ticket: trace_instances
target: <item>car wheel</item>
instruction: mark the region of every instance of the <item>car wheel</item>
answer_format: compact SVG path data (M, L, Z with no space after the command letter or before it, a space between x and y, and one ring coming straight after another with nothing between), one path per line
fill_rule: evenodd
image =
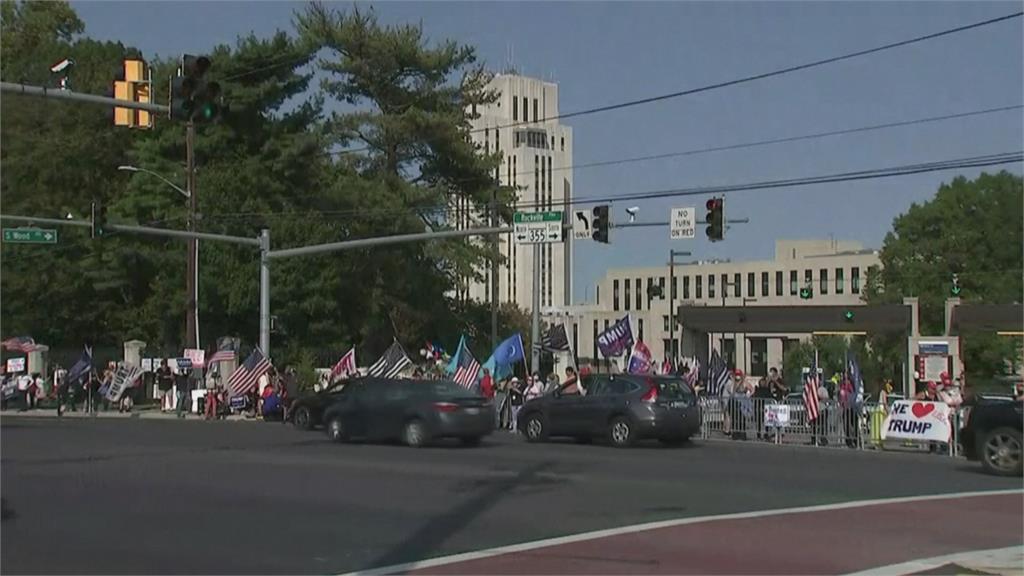
M980 454L984 468L991 473L1004 476L1022 475L1022 436L1021 431L1006 427L990 430L982 439Z
M416 419L406 422L403 432L403 441L407 446L415 448L423 446L427 440L427 433L422 421Z
M327 422L326 429L327 434L331 441L338 443L344 442L347 438L347 434L345 430L344 425L340 417L333 417Z
M608 437L611 444L616 447L626 447L632 445L635 439L635 435L633 427L627 419L623 417L616 417L611 421L608 431Z
M480 446L482 438L478 436L470 436L468 437L462 437L461 442L464 446L471 447Z
M303 430L310 430L312 427L312 418L308 407L303 406L298 408L295 412L292 418L294 427Z
M548 436L546 426L540 413L533 413L526 418L523 432L529 442L542 442L546 440Z

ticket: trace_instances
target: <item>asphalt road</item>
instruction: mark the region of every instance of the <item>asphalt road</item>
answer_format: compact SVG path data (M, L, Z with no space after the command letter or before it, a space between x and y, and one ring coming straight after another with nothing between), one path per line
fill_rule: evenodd
M321 432L305 433L272 423L3 418L0 422L2 454L3 538L0 571L6 573L337 573L649 521L897 496L1020 488L1020 480L989 477L969 463L931 455L878 453L722 442L696 442L683 448L641 447L624 451L598 445L554 444L530 445L506 433L497 433L480 448L440 447L415 450L398 446L329 444Z

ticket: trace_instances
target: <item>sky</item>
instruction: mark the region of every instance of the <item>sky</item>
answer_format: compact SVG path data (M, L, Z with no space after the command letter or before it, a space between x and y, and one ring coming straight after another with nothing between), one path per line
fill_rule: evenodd
M382 23L421 23L430 40L450 39L475 46L482 61L497 72L512 59L520 73L558 82L563 113L693 88L882 45L1020 11L1021 2L762 2L387 2L372 3ZM697 149L1024 104L1024 32L1019 18L982 28L800 72L645 105L568 119L574 131L574 164ZM744 260L773 258L775 239L830 238L859 241L869 248L879 248L895 216L932 197L940 184L960 174L974 178L982 169L966 169L884 179L727 193L726 217L751 219L749 223L730 226L723 242L708 243L701 228L693 240L670 240L667 227L612 230L612 244L577 243L575 302L594 298L593 285L609 268L666 264L670 249L691 251L693 259L726 258ZM655 190L736 184L846 172L1023 150L1024 114L1019 109L982 116L770 146L574 170L576 197L600 197ZM72 1L86 25L86 35L138 47L146 57L199 53L252 32L263 37L279 29L292 32L292 14L304 6L301 2L118 2ZM625 207L640 206L637 221L667 221L671 207L695 206L700 219L707 196L612 203L613 222L626 222ZM1020 175L1021 164L1002 167Z

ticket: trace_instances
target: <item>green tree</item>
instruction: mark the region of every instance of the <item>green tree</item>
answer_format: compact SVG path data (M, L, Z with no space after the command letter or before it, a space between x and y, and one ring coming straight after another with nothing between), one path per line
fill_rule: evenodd
M894 219L893 230L886 236L880 255L882 268L869 271L864 298L869 303L897 303L907 295L919 298L922 334L940 334L943 327L944 301L950 294L953 275L958 275L963 301L998 303L1020 302L1024 285L1024 195L1021 177L1004 171L997 174L984 173L974 180L959 177L941 186L933 199L925 203L912 205L908 211ZM989 377L1004 371L1006 359L1017 358L1013 343L991 334L973 334L965 339L964 361L970 376ZM871 343L884 365L891 365L904 354L899 350L904 344L896 338L875 338Z

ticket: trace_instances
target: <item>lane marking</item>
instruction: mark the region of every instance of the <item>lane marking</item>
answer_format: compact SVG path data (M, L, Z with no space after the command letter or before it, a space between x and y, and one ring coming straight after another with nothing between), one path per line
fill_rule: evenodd
M1005 489L1001 490L964 492L850 501L837 503L696 517L651 522L551 538L427 559L346 573L340 576L397 574L422 569L484 559L507 554L627 534L712 521L748 519L813 512L831 511L880 505L1004 495L1024 494L1024 489Z
M915 560L902 563L878 567L848 574L847 576L885 576L911 574L936 568L950 563L954 563L969 569L1002 574L1019 574L1024 573L1024 546L1013 546L1005 548L971 551ZM1015 570L1007 573L1006 570Z

